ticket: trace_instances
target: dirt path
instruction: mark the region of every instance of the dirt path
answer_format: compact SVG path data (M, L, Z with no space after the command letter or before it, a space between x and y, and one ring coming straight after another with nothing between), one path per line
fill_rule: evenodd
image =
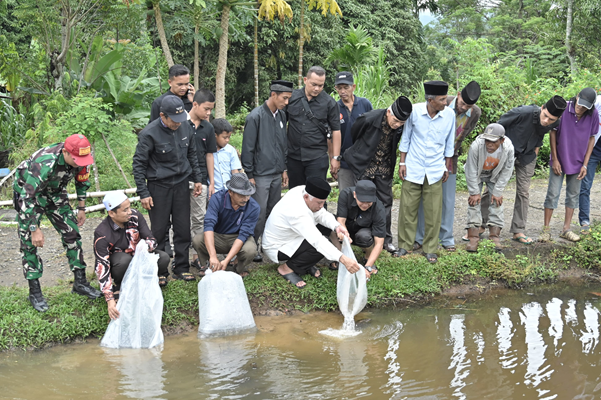
M0 225L0 285L7 286L25 286L26 282L23 277L16 226ZM44 274L41 280L44 286L54 285L61 280L69 280L73 276L68 267L66 260L65 253L60 241L60 237L46 220L44 231L46 242L45 247L39 251L44 263ZM538 238L543 222L543 204L547 188L547 179L542 179L532 180L530 209L526 234L534 239ZM504 198L504 210L506 227L501 234L503 243L510 251L512 247L518 249L526 246L509 240L512 236L508 228L512 216L515 194L515 185L512 181L507 187ZM81 230L83 241L84 256L88 266L88 272L92 272L94 260L92 244L94 231L103 218L89 218ZM464 234L467 211L467 193L457 193L454 230L455 241L458 246L465 246L460 237ZM554 214L551 224L552 236L557 243L568 243L558 237L563 224L564 212L563 204L565 196L562 192L559 203L559 207ZM392 213L392 230L395 244L396 238L399 201L395 200ZM591 218L601 220L601 204L593 200L591 206ZM15 215L13 210L0 209L0 221L13 221ZM591 199L599 198L601 191L601 184L598 179L594 184L591 193ZM577 209L572 224L573 230L578 231ZM538 246L530 246L535 252ZM332 204L331 211L336 208Z

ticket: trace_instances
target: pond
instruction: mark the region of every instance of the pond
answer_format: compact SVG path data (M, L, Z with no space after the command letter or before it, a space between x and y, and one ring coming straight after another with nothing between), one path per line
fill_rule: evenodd
M187 335L167 337L163 348L154 350L110 350L99 347L99 341L91 340L84 344L60 346L41 351L28 352L18 351L0 354L0 398L56 399L73 398L98 399L361 399L593 399L601 397L601 347L599 343L599 285L577 286L556 285L521 291L494 291L476 298L443 297L428 305L398 310L372 310L358 315L360 335L342 340L322 335L318 332L331 327L339 328L344 318L336 312L277 317L256 317L258 332L250 336L199 340L194 332Z

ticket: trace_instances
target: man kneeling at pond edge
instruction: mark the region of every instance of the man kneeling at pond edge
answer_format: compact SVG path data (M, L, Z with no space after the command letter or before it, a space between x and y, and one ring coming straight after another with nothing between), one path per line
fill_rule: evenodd
M378 258L383 249L386 232L386 212L383 204L377 197L377 190L376 186L372 181L366 180L361 180L353 187L349 187L340 192L338 203L337 216L337 220L341 225L346 227L352 240L356 246L362 248L365 254L365 259L361 262L370 273L376 274L377 270L375 262ZM336 247L340 249L340 241L334 241Z
M250 182L246 174L242 173L235 173L225 184L226 188L215 193L210 199L205 217L204 228L204 233L196 235L193 240L193 245L198 255L201 265L207 265L214 271L224 270L235 271L243 278L249 275L247 266L257 254L257 248L253 235L260 213L260 205L251 197L255 192L255 188ZM226 254L225 258L220 262L216 254ZM236 257L235 263L230 262Z
M479 237L479 229L482 224L481 199L482 188L485 182L490 195L490 202L488 223L489 233L489 239L493 241L497 250L501 250L500 233L504 225L503 210L503 192L513 173L515 159L514 152L514 147L510 139L505 136L505 130L502 125L495 123L488 125L483 133L476 138L470 147L465 168L465 176L469 192L467 216L468 220L467 226L469 243L465 249L469 252L477 252Z
M298 186L290 190L275 206L267 221L262 240L263 251L272 261L278 263L283 262L278 268L278 272L285 279L300 289L304 288L306 284L300 276L309 274L316 278L321 278L321 271L314 265L324 257L331 261L339 261L345 265L349 272L354 273L358 271L360 267L356 261L344 255L325 237L321 233L316 225L320 224L336 232L341 241L344 235L350 238L345 226L337 222L333 215L323 208L331 189L327 181L318 177L309 177L305 185ZM367 270L365 275L369 277Z
M163 287L167 285L168 267L170 258L164 251L156 250L157 242L141 213L134 209L130 208L130 200L122 191L114 191L106 194L103 200L104 205L108 212L108 216L99 224L94 233L94 249L96 264L96 271L101 289L107 303L109 318L114 319L119 318L119 312L116 308L121 283L132 260L139 242L144 239L147 243L149 252L153 252L159 255L158 264L159 285Z
M90 186L89 177L89 167L93 162L90 143L84 135L75 134L68 137L64 143L56 143L36 151L29 159L24 161L17 167L13 187L14 193L13 202L17 213L18 231L22 256L23 272L29 284L29 301L38 312L48 311L48 305L42 294L39 280L42 276L43 268L42 260L36 250L44 246L45 239L40 226L41 217L45 214L60 235L70 267L74 274L73 292L94 299L100 297L101 292L90 286L86 278L81 239L79 228L85 221L85 205L86 193ZM78 203L76 218L70 205L66 188L71 179L75 180Z

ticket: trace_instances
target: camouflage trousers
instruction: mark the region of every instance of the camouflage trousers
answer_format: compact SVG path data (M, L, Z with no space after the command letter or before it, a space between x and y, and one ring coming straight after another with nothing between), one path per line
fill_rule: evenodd
M84 261L82 249L81 237L75 216L67 198L66 193L61 193L54 196L47 196L41 195L37 197L36 214L36 222L38 226L43 213L45 214L55 229L61 236L62 244L65 249L70 269L85 269L86 265ZM37 253L37 247L33 246L31 238L31 232L27 223L21 219L21 214L18 214L17 218L24 277L29 280L41 278L43 271L43 263L41 258Z

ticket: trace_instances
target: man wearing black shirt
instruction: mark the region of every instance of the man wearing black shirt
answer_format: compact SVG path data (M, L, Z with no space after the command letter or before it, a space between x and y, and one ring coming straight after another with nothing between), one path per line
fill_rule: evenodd
M513 216L510 231L513 235L513 240L526 244L532 244L532 239L525 235L529 202L529 192L530 182L534 174L538 152L543 143L544 134L557 128L561 116L567 105L566 101L560 96L554 96L546 104L541 107L534 105L516 107L502 116L498 122L505 128L506 134L514 146L515 155L516 195ZM482 211L482 225L480 232L488 225L488 216L489 194L487 190L481 197Z
M215 98L212 92L206 89L202 89L195 93L194 98L193 106L189 114L190 118L189 122L192 127L198 162L201 173L202 193L198 196L194 196L194 189L190 189L190 200L191 238L203 233L204 219L208 201L215 191L214 186L214 161L213 154L217 151L215 134L213 125L207 121L215 104ZM192 265L202 270L202 266L198 263L198 256L192 248L193 256Z
M347 188L340 192L338 203L337 219L340 224L346 227L354 244L362 248L365 253L365 258L362 263L370 272L377 273L375 262L383 249L386 232L386 216L384 207L381 201L376 196L377 189L375 184L368 180L359 180L356 186ZM333 241L338 247L340 242Z
M340 149L341 143L339 107L335 100L323 90L326 76L323 68L316 66L309 69L304 79L305 87L293 91L286 110L288 122L288 146L287 163L289 182L289 188L304 185L308 177L326 178L329 162L328 150L329 146L327 130L331 130L331 175L336 178L340 163Z
M168 82L170 89L165 93L153 101L151 109L150 123L160 117L160 109L162 101L165 96L173 95L178 97L183 101L186 112L188 112L192 109L195 90L192 84L190 84L190 73L188 68L182 65L176 64L169 69L169 77Z
M164 240L171 216L173 225L175 257L173 271L173 278L189 281L196 279L189 272L190 220L189 181L194 181L194 195L199 196L202 190L201 174L198 164L195 142L192 138L192 129L187 121L188 117L181 99L176 96L165 96L161 106L160 118L150 123L140 132L138 144L133 159L133 173L142 205L149 213L153 234L158 243L158 250L164 251Z

